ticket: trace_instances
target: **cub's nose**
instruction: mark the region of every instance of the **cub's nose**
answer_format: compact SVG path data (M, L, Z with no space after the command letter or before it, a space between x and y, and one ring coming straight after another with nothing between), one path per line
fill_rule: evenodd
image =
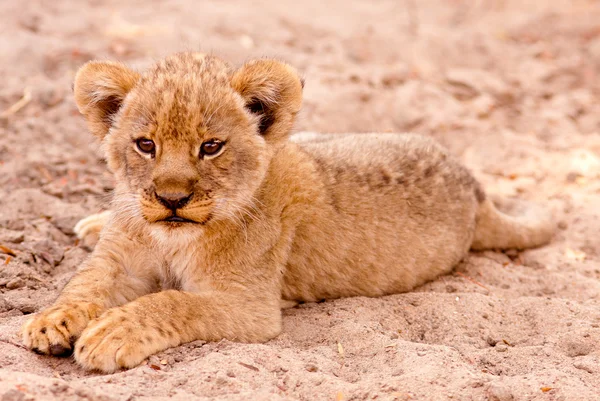
M180 192L166 192L162 193L156 192L155 193L156 198L166 207L172 210L175 210L184 207L188 203L191 198L193 194L189 194Z

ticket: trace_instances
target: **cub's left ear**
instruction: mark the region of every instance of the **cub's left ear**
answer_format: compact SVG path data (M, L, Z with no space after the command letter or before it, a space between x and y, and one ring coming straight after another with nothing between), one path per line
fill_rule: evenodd
M85 117L92 133L100 139L104 138L113 124L113 118L120 108L126 96L136 84L140 77L138 73L119 63L92 61L80 68L76 75L74 85L74 95L76 104L79 110Z
M294 68L278 60L264 60L254 60L247 63L234 73L232 77L232 86L242 97L246 103L247 109L259 118L258 129L260 134L265 136L266 140L275 141L287 138L293 125L296 114L301 110L303 82Z

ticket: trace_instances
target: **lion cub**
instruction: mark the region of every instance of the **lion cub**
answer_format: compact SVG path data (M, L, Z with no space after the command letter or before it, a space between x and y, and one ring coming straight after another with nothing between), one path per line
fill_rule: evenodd
M114 62L89 62L76 73L74 97L93 134L99 139L117 183L110 212L92 218L92 226L104 228L92 254L62 292L54 305L30 319L23 327L24 345L39 353L59 355L74 351L75 358L82 367L107 372L136 366L153 353L194 340L214 341L225 338L245 342L265 342L281 332L281 305L359 295L372 297L408 291L451 270L471 249L535 247L548 242L554 230L550 217L530 207L520 214L511 213L512 203L493 204L469 172L435 142L422 136L397 134L305 135L288 140L293 123L301 107L303 84L295 69L281 62L266 59L251 61L237 69L212 56L184 53L166 58L142 74Z

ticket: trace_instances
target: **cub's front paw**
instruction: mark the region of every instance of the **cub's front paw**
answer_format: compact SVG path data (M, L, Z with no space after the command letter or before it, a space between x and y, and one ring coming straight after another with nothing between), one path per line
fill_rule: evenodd
M26 347L37 353L59 356L65 356L71 354L73 344L83 331L87 325L89 321L95 318L99 315L101 308L97 304L85 302L74 302L55 305L35 315L26 322L22 328L23 342Z
M166 331L161 328L149 327L142 317L121 307L112 309L90 323L76 343L74 355L77 362L85 368L110 373L123 368L131 368L137 366L150 355L177 344L172 342L165 335Z

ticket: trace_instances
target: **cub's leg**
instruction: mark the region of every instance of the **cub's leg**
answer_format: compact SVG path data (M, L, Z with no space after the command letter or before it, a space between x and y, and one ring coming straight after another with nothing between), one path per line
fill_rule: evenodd
M66 286L52 307L34 315L23 325L22 332L24 345L39 354L64 355L71 353L73 345L90 321L101 315L106 309L123 304L155 290L156 282L148 273L136 274L136 265L151 266L147 256L140 251L141 247L124 238L116 238L109 235L109 239L100 242L91 257Z
M144 296L120 307L111 309L88 325L75 345L75 359L85 368L108 372L136 366L152 354L183 343L200 339L208 341L216 341L224 338L245 342L262 342L277 336L281 330L281 314L278 296L267 298L267 296L215 291L204 293L195 293L173 290L168 290Z

